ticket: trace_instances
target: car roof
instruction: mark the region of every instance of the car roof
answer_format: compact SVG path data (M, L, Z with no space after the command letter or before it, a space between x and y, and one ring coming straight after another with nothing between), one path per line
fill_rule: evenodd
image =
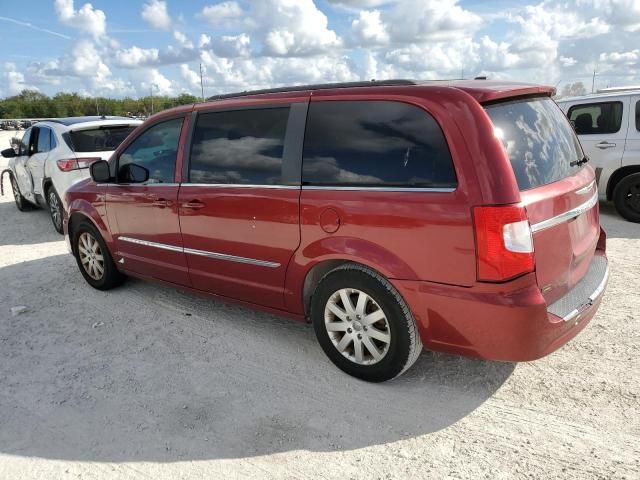
M135 120L128 117L118 116L83 116L79 117L75 117L55 118L43 120L43 121L61 124L67 126L75 125L80 123L95 122L102 120Z
M640 94L640 88L636 90L625 90L595 93L584 95L557 99L557 103L562 103L578 101L593 100L605 98L617 97L626 96L636 95Z
M458 89L467 93L481 103L490 102L517 96L536 95L543 95L550 96L556 93L554 87L525 83L501 81L493 81L481 79L475 80L441 80L427 81L400 79L393 80L360 82L352 82L306 85L295 86L262 90L248 91L219 95L208 98L208 102L213 102L238 98L256 97L265 98L295 94L302 95L317 91L331 91L336 94L363 93L384 93L384 89L391 88L416 90L423 91L435 87L440 88L445 87Z

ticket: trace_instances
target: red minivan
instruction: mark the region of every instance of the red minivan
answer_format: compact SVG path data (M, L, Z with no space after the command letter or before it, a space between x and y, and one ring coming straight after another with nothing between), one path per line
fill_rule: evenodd
M569 122L551 98L554 88L525 84L486 81L422 82L400 80L296 87L219 96L204 103L176 108L153 116L131 134L109 160L92 164L92 178L69 189L64 230L84 279L95 288L108 290L132 275L202 292L313 323L318 341L330 359L345 372L368 381L384 381L400 375L417 359L423 345L428 349L502 361L531 361L554 351L578 333L596 313L608 279L605 232L600 228L595 177Z

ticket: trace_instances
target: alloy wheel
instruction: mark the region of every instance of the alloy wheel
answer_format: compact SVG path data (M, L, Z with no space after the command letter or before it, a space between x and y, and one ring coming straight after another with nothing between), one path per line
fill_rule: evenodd
M325 327L330 339L334 346L341 354L354 363L362 365L371 365L377 363L383 359L389 350L391 343L391 333L386 315L382 309L374 299L366 293L356 289L345 288L337 291L330 296L326 304L324 313Z
M62 215L60 203L56 194L53 189L49 191L49 206L51 214L54 224L58 230L61 228L62 219Z
M20 207L21 197L20 191L16 181L13 177L11 179L11 183L15 202L18 207Z
M105 265L103 253L97 240L88 232L84 232L79 236L78 245L78 252L82 266L87 274L94 280L99 280L104 276Z

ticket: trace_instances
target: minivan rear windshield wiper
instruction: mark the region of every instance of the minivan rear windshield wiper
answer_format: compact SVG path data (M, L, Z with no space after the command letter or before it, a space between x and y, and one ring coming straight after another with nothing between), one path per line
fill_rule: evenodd
M582 159L570 162L570 165L571 167L576 166L580 166L588 162L589 161L588 157L584 156Z

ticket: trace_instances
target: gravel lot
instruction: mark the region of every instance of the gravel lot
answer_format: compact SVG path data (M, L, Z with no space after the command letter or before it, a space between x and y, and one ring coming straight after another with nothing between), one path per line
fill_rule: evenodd
M530 364L493 363L425 352L405 377L380 385L365 384L343 374L326 359L308 326L136 280L108 293L94 291L85 282L44 210L19 213L7 191L0 199L0 479L111 478L130 479L261 478L494 478L640 478L640 335L640 226L622 221L609 206L602 206L612 270L610 285L598 315L580 336L553 355ZM25 305L28 311L12 317L10 307ZM2 148L9 143L3 131Z

